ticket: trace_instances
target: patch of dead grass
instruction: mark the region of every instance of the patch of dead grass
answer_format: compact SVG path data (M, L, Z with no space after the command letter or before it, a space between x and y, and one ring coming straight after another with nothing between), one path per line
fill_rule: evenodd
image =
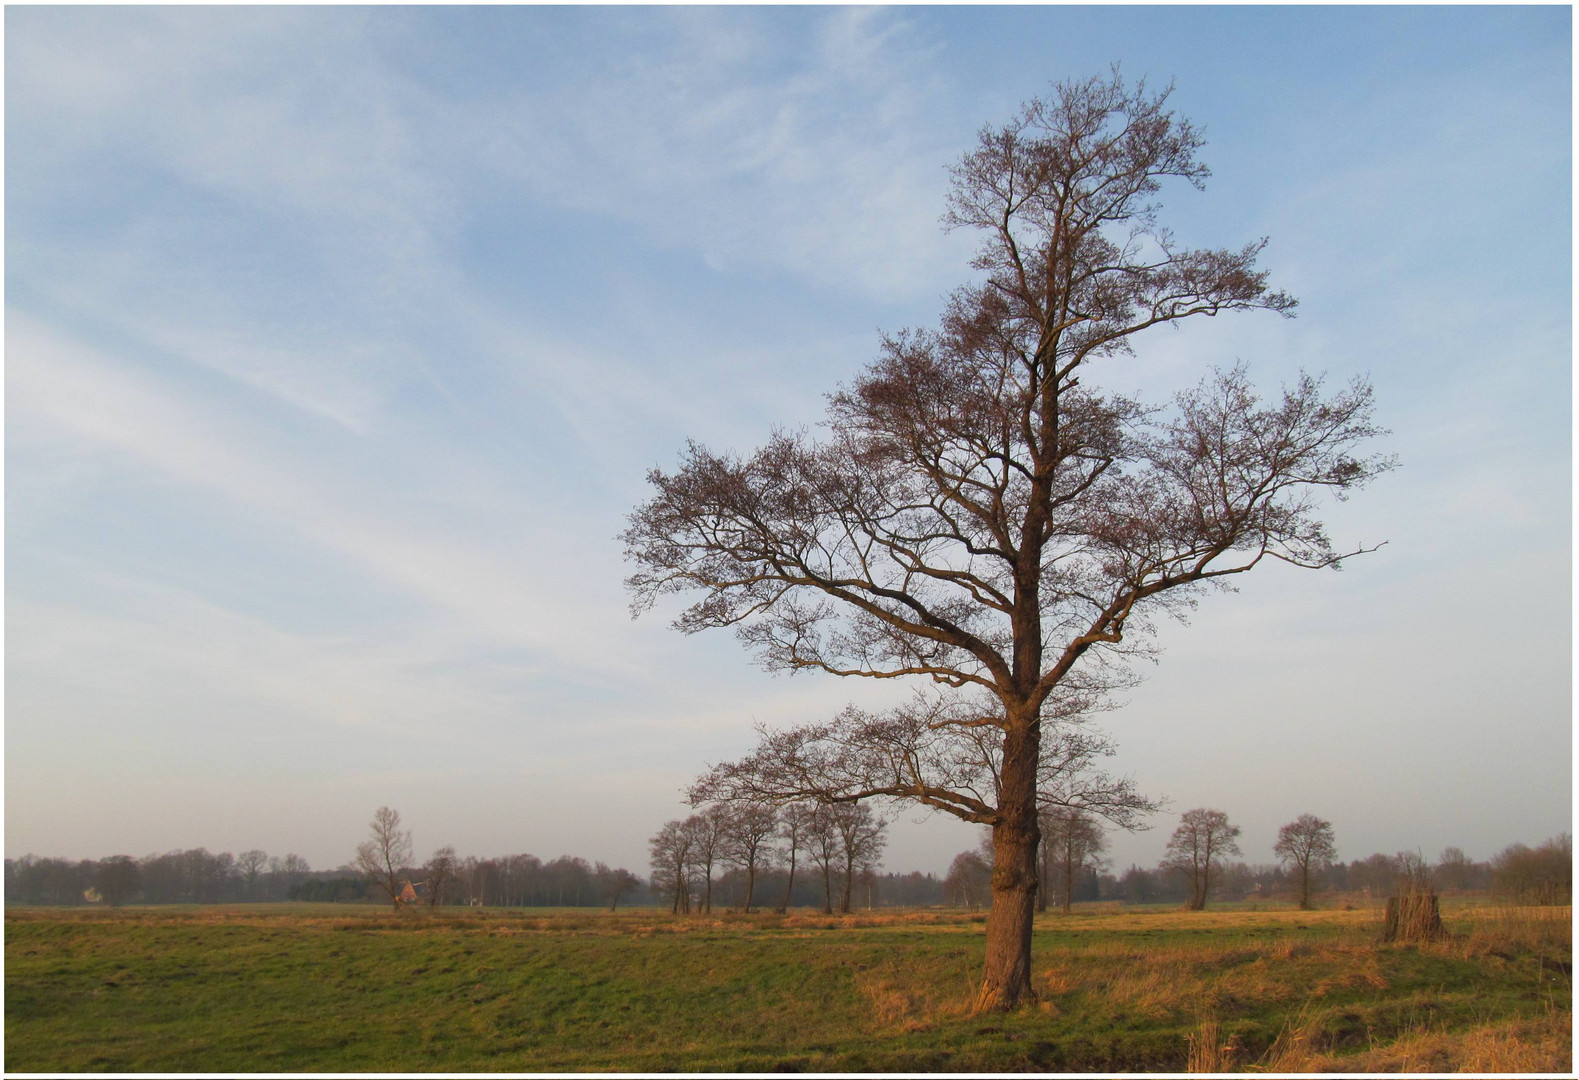
M940 1019L962 1016L970 1011L972 999L966 995L951 999L941 996L931 987L918 987L908 980L896 969L885 969L860 973L856 980L858 988L871 1004L873 1017L879 1027L895 1028L908 1033L930 1031Z
M1191 1073L1225 1073L1233 1070L1238 1063L1241 1051L1236 1038L1232 1035L1224 1037L1220 1023L1216 1018L1209 1018L1201 1022L1196 1031L1186 1034L1188 1049L1186 1070Z
M1478 1074L1523 1073L1572 1073L1572 1012L1554 1010L1544 1017L1512 1020L1479 1026L1462 1032L1424 1031L1409 1032L1393 1042L1351 1055L1311 1054L1275 1071L1363 1073L1461 1073Z

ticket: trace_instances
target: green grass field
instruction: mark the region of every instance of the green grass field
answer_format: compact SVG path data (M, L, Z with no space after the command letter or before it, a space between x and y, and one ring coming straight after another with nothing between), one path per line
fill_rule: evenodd
M1008 1015L971 1016L968 1009L983 954L983 916L959 912L863 913L843 919L803 914L675 918L657 911L451 911L435 916L332 905L264 905L217 908L11 909L5 915L5 1070L13 1072L144 1071L518 1071L683 1070L1180 1071L1190 1067L1251 1071L1569 1071L1571 1013L1569 909L1447 908L1447 939L1422 947L1381 945L1377 911L1091 910L1039 918L1035 942L1037 1003Z

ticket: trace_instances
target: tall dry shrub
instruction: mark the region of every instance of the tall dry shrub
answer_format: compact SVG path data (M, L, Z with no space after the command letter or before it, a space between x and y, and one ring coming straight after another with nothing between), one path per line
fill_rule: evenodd
M1443 932L1439 904L1430 868L1420 857L1403 854L1399 858L1401 869L1395 883L1394 894L1387 899L1383 937L1385 942L1424 943L1440 937Z

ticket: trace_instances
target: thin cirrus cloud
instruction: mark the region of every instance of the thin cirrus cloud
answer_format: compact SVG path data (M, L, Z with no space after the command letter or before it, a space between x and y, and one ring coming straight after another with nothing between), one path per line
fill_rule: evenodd
M214 412L210 404L176 392L162 393L109 360L17 313L10 313L7 330L9 404L24 422L44 422L113 452L119 462L140 465L292 530L340 557L357 570L405 590L462 619L484 640L522 647L576 668L594 664L586 650L600 651L605 637L582 597L567 597L552 574L536 580L483 544L460 544L451 537L424 535L424 529L382 520L379 508L357 506L357 476L326 476L318 463L294 455L289 448L268 447L260 433ZM542 564L563 566L577 562L572 543L560 543L561 550ZM554 529L539 529L532 543L541 552L552 551Z
M1288 789L1258 703L1297 683L1311 724L1337 708L1356 783L1433 807L1398 830L1445 834L1425 770L1368 782L1398 739L1427 730L1432 712L1466 728L1497 704L1492 693L1442 690L1443 656L1475 647L1524 684L1506 721L1552 761L1553 651L1487 640L1484 628L1520 618L1544 641L1564 634L1561 604L1517 602L1565 572L1567 245L1546 243L1540 222L1567 236L1566 84L1541 15L1063 9L13 8L7 11L8 842L61 854L103 855L92 824L114 806L132 846L296 847L283 819L250 836L246 814L207 834L209 788L158 759L196 753L244 806L268 806L240 763L257 752L296 801L350 829L308 857L340 860L368 809L405 791L427 834L481 850L561 848L639 866L645 829L678 811L674 791L703 763L741 752L753 717L775 725L824 715L852 697L880 705L893 686L762 676L726 634L680 638L657 616L629 621L617 534L651 464L669 464L686 437L745 452L773 427L815 423L822 396L871 356L877 328L929 322L967 268L971 237L939 231L948 162L1050 78L1098 73L1120 56L1128 74L1178 79L1177 105L1207 126L1214 177L1206 193L1166 190L1167 218L1191 244L1233 245L1271 234L1266 263L1304 302L1297 322L1246 316L1162 334L1096 378L1153 402L1242 355L1269 390L1300 367L1371 375L1403 469L1332 515L1340 542L1394 542L1335 584L1259 582L1174 632L1159 676L1111 719L1126 770L1160 793L1224 792L1275 825ZM615 792L645 820L598 833L542 809ZM945 867L955 838L936 821L893 845L894 865ZM1250 779L1214 788L1178 762L1219 758L1226 745L1254 748ZM165 799L142 802L74 730L167 783ZM1354 672L1358 690L1328 700L1297 665ZM69 813L39 768L96 777ZM454 788L483 793L508 821L481 833ZM1534 811L1474 834L1537 841ZM1156 834L1117 841L1116 859L1152 860ZM1476 585L1445 599L1432 581L1477 565ZM1388 817L1356 794L1354 815Z
M898 18L870 11L840 10L815 26L788 28L789 49L775 27L756 19L720 40L716 19L660 18L654 47L607 64L564 65L543 88L467 106L454 120L506 184L524 184L541 197L627 222L665 244L697 253L713 268L780 271L830 287L855 287L880 297L899 297L941 280L959 253L936 238L944 178L940 164L955 155L964 126L941 81L927 75L927 61L937 50Z

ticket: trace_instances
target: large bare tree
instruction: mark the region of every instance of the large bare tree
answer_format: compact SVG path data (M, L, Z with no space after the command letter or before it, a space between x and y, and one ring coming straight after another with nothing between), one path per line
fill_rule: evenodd
M1046 895L1052 870L1058 873L1060 906L1064 914L1071 914L1076 879L1087 866L1100 870L1101 854L1106 848L1105 835L1097 819L1078 805L1044 808L1039 820L1043 851L1041 856L1042 890L1038 898L1039 908Z
M399 912L404 884L413 855L411 832L400 829L401 821L399 812L385 806L378 809L370 825L371 838L359 845L354 865L389 899L395 912Z
M1117 74L1059 85L1002 127L989 127L953 170L946 224L979 232L978 280L954 293L936 331L909 331L884 339L879 358L831 398L824 438L780 431L746 458L689 445L677 470L650 473L654 495L633 512L623 538L636 569L628 581L638 613L668 593L700 592L675 622L683 632L730 626L773 668L880 678L917 676L976 693L888 752L932 759L927 768L895 760L889 792L992 827L995 853L981 1008L1009 1007L1030 993L1030 939L1036 890L1037 812L1045 730L1110 689L1158 614L1185 611L1200 593L1273 558L1304 567L1335 567L1343 559L1316 517L1315 491L1348 492L1389 464L1356 448L1373 434L1370 388L1360 380L1330 395L1310 376L1263 403L1242 367L1217 373L1161 411L1101 390L1090 368L1126 357L1138 332L1194 317L1255 308L1289 315L1296 304L1255 266L1264 241L1229 250L1182 247L1155 218L1164 181L1204 182L1198 130L1166 108L1168 93L1127 86ZM951 780L947 754L975 736L993 763L988 784L960 787Z
M858 871L875 871L886 843L885 833L887 822L871 810L870 806L859 802L834 803L830 808L830 815L839 838L839 852L843 867L839 910L841 914L850 914L854 886Z
M833 914L833 901L832 882L840 857L841 851L839 830L830 804L819 803L814 805L806 820L805 840L807 849L813 861L820 871L824 885L824 914Z
M1330 866L1336 857L1335 836L1331 823L1307 813L1280 828L1274 847L1274 852L1284 864L1296 870L1300 879L1300 910L1310 909L1311 876Z
M713 873L715 865L724 861L729 820L727 806L721 804L708 807L701 812L686 819L684 826L689 833L690 869L701 877L702 887L700 899L700 913L711 913L711 900L714 881Z
M778 815L775 807L764 803L744 802L727 807L723 816L725 828L722 847L722 858L746 875L746 886L743 907L744 914L751 914L758 870L771 865L772 851L772 839L776 837L779 827Z
M782 901L775 910L781 914L786 913L792 895L798 854L805 845L812 825L812 818L815 811L815 803L793 802L783 806L779 814L779 838L787 845L783 852L787 872L785 889Z
M1183 812L1179 825L1167 844L1163 865L1184 875L1190 886L1189 910L1205 910L1212 886L1213 871L1227 854L1240 854L1237 838L1241 833L1240 827L1232 824L1224 812L1205 808L1198 808Z
M677 915L690 912L690 873L693 861L692 856L694 829L688 821L672 820L664 825L650 843L652 889L656 894L673 893L672 913Z

